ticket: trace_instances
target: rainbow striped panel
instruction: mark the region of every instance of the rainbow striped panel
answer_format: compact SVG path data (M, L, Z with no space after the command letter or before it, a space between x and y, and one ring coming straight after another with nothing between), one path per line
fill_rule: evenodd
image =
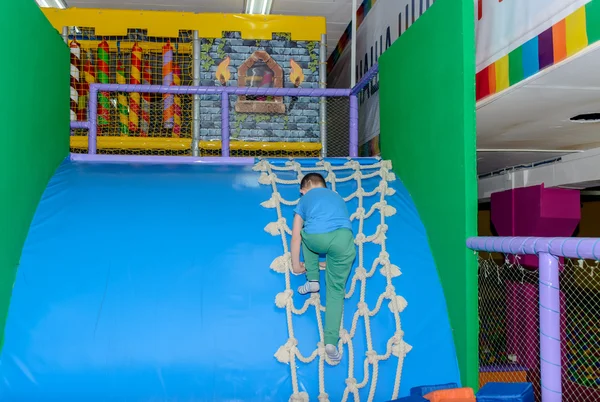
M542 33L480 71L476 76L476 100L478 101L502 91L533 75L574 55L600 39L600 0L592 0L591 2L580 8Z
M350 23L340 38L335 49L332 52L328 60L327 65L328 74L329 73L338 60L344 50L350 42L351 38L352 27L352 23ZM363 0L363 1L357 11L357 31L363 21L365 17L375 4L377 0Z

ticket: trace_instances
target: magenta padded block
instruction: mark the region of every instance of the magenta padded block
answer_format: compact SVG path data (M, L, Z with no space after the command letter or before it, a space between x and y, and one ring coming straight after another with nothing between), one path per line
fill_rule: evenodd
M579 190L552 188L546 188L542 185L534 186L509 190L492 194L491 199L491 220L496 230L500 236L525 236L548 237L568 237L572 235L580 220L581 216L580 195Z
M493 193L491 197L491 221L499 236L568 237L572 235L580 221L581 215L580 194L578 190L555 188L546 188L542 185L519 188ZM537 256L521 256L520 262L523 266L532 267L537 267Z

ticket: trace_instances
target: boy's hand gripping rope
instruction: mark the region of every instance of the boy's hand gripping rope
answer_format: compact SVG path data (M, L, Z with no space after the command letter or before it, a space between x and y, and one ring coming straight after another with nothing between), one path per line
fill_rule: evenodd
M274 166L266 160L260 160L253 169L261 172L259 183L271 186L273 191L271 198L260 205L264 207L277 209L277 221L268 224L264 230L274 236L281 235L283 254L272 262L271 269L285 275L285 290L276 295L275 302L278 308L285 308L289 339L274 353L278 361L289 364L291 370L292 390L290 401L304 402L309 400L308 393L299 391L296 363L296 359L307 364L319 357L319 402L330 401L325 388L325 376L324 363L327 358L325 354L322 315L326 308L321 305L319 293L312 294L299 309L294 306L292 297L294 292L291 287L290 279L291 269L291 256L286 235L291 235L291 230L282 214L281 205L293 206L298 203L299 199L291 201L283 199L277 189L277 184L298 186L303 176L303 171L322 171L326 173L326 181L330 182L333 190L336 191L336 183L356 180L357 188L355 192L344 198L346 202L358 198L358 208L351 216L351 220L359 220L359 228L355 238L355 243L358 247L358 265L351 280L350 291L345 296L346 300L352 297L360 280L360 300L354 313L351 327L349 331L343 328L343 319L338 348L343 354L343 344L347 344L348 362L348 375L342 401L346 402L351 392L355 401L360 401L359 390L369 384L371 365L372 376L367 402L373 402L377 385L379 361L388 360L393 354L397 359L397 367L391 399L396 399L399 392L404 357L411 350L411 346L404 342L401 326L400 314L407 306L406 299L396 294L391 279L401 275L399 267L391 263L386 248L386 233L388 228L384 219L395 214L396 210L386 202L385 197L394 194L395 190L389 187L387 183L396 179L391 169L391 161L382 161L369 165L362 165L356 161L350 160L342 166L332 166L329 162L321 160L313 167L303 167L297 162L291 160L284 166ZM311 305L315 307L315 311L320 339L316 349L308 356L303 356L298 349L293 324L293 315L305 314ZM388 339L385 353L379 354L373 349L370 319L379 312L385 300L390 300L387 305L395 320L395 333ZM364 379L359 383L354 376L355 359L353 341L356 334L357 324L360 317L364 319L367 350L364 360ZM375 307L371 310L365 301L367 279L373 276L380 265L380 273L386 277L387 285L384 292L378 297ZM382 250L372 263L369 271L365 268L363 245L369 242L380 245ZM367 236L363 233L364 221L372 216L379 209L380 222L375 233ZM372 192L366 192L362 186L362 180L377 177L381 177L380 184ZM277 171L297 171L297 180L284 180L277 177ZM381 198L366 212L363 206L364 197L370 197L378 194ZM351 175L337 178L336 171L353 170ZM372 170L371 174L363 173L364 170Z

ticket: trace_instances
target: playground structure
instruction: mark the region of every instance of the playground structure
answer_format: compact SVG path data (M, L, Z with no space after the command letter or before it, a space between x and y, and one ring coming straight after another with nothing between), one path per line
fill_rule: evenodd
M210 68L212 86L190 79L190 56L195 35L190 29L153 45L109 39L91 45L76 35L68 41L72 58L94 48L91 73L97 73L104 55L109 53L108 83L88 81L84 93L71 74L71 153L54 174L37 209L23 252L11 302L2 354L4 386L0 386L1 397L40 401L68 389L62 401L79 400L86 394L103 401L122 397L161 398L268 400L385 400L405 395L423 384L460 384L453 330L445 307L455 301L444 295L423 223L406 185L396 177L388 160L358 157L356 106L364 88L378 72L378 65L353 89L338 90L306 86L283 68L287 83L280 88L218 85L220 68L226 57ZM301 298L293 292L302 279L290 276L287 249L290 219L300 177L307 171L319 171L346 200L353 219L359 253L349 286L341 342L345 360L333 368L325 360L321 339L321 297ZM529 297L524 319L529 332L541 324L544 330L542 342L523 358L530 366L507 363L520 377L514 379L480 367L480 380L531 381L544 401L574 400L564 373L581 378L577 365L552 358L565 352L565 343L556 342L557 293L545 279L536 284L545 304L539 306ZM235 114L276 115L283 105L287 113L293 102L321 109L328 99L342 100L345 136L337 145L348 158L316 158L332 149L329 135L316 141L257 141L232 135ZM539 273L555 275L554 256L596 258L596 239L495 239L470 239L472 248L510 254L540 253L551 260ZM161 75L145 80L136 70L151 58ZM209 115L212 134L194 138L194 123ZM588 334L557 332L568 339L569 357L582 354L574 339ZM316 156L308 159L254 159L252 155ZM262 77L279 74L262 54ZM496 348L491 358L512 360L508 349ZM481 261L480 272L500 272L489 262ZM518 286L514 293L536 295L531 286ZM268 104L268 113L239 112ZM202 102L213 111L194 115ZM492 322L487 310L480 312L480 321ZM540 324L530 318L539 307ZM508 264L518 265L518 259L507 258Z
M573 371L579 368L571 361L564 359L567 344L563 343L561 364L565 365L571 377L562 379L563 389L544 386L556 382L555 345L548 346L548 341L537 342L537 327L548 328L549 339L565 339L564 325L559 338L552 333L556 318L547 315L536 322L538 288L547 293L547 281L539 281L535 276L530 280L512 280L503 290L507 306L503 317L488 315L489 309L482 309L480 317L482 328L480 346L484 352L480 358L480 387L489 382L532 382L540 401L553 401L556 395L564 392L566 399L593 396L594 392L577 386L573 380ZM284 254L273 261L270 268L285 275L286 290L276 296L276 306L287 309L289 340L280 347L275 355L278 361L292 366L291 384L293 391L292 397L304 398L294 370L298 361L308 364L324 354L319 347L305 355L299 352L291 318L295 314L304 314L312 304L318 310L323 309L318 299L309 300L300 308L295 307L290 297L293 293L290 283L286 234L291 234L282 211L283 206L292 206L297 202L281 196L276 184L297 184L304 171L314 170L327 172L326 176L335 190L337 184L355 180L361 189L361 180L376 177L395 180L385 163L372 159L366 159L359 164L331 159L314 164L290 161L265 160L256 164L254 170L261 172L258 182L273 187L273 196L261 205L277 210L278 218L264 229L275 236L282 236ZM284 94L291 96L348 96L352 105L360 92L376 74L380 67L376 67L352 90L263 89L171 86L109 85L91 84L90 120L86 122L71 122L72 129L89 129L87 154L70 156L73 162L118 163L138 162L176 164L185 163L251 165L255 163L253 158L230 158L227 124L222 125L222 158L164 157L157 156L135 157L120 155L97 155L97 133L94 98L104 91L126 93L134 91L165 94L211 94L229 100L230 94L252 96L276 96ZM393 389L392 398L398 396L401 382L399 375L406 354L412 350L412 346L402 340L403 332L399 314L408 306L406 299L395 294L384 292L376 303L378 307L369 314L378 314L383 299L389 299L391 312L395 314L396 333L387 340L387 352L377 355L373 345L367 347L363 382L354 381L354 363L349 362L348 385L343 391L343 399L353 394L358 398L369 389L368 400L373 400L379 385L375 380L379 375L379 361L390 370L383 362L393 356L397 358L393 385L388 383ZM395 215L395 208L389 209L385 200L386 186L376 185L373 191L364 195L382 194L381 202L376 202L368 211L362 204L361 191L356 191L345 198L349 201L357 197L358 204L354 218L365 219L379 209L382 219L373 236L365 237L364 241L380 244L386 232L385 216ZM488 239L469 239L469 246L477 250L510 254L508 250L517 250L512 244L521 240L509 238L497 238L502 244L487 246ZM373 263L373 268L381 264L389 285L392 279L400 274L400 269L389 261L383 245L383 253ZM351 329L341 337L352 357L354 353L352 343L356 333L357 317L365 317L366 311L361 312L359 307L352 316ZM491 276L505 280L505 272L488 260L481 260L480 265L480 278ZM376 271L356 271L348 297L352 296L361 282L365 283ZM320 357L318 394L325 398L332 395L321 380L326 361ZM504 337L505 350L496 349L491 352L491 362L489 346L499 341L489 342L489 335ZM348 153L355 156L358 151L355 133L350 139ZM553 251L551 257L572 257L573 251ZM533 254L524 242L520 248L521 259L529 258L528 253ZM508 354L511 349L519 356L517 364ZM585 259L590 252L577 249L578 256ZM548 307L548 301L538 309L556 311ZM507 262L519 264L518 259L507 257ZM572 350L577 346L571 339L567 346ZM511 274L530 275L522 269ZM568 239L557 239L563 248ZM491 332L489 325L496 325L496 335ZM594 239L577 240L585 245ZM546 239L534 239L534 245L539 241L545 244ZM564 315L565 306L562 302L559 310ZM510 324L505 328L499 328L506 320ZM502 249L504 241L509 243L508 249ZM223 100L223 110L227 110L227 101ZM370 174L361 173L363 169L371 170ZM336 172L345 172L343 177L337 176ZM362 255L358 266L363 267ZM367 324L365 329L368 334L370 330ZM361 292L363 298L366 285ZM357 126L351 121L349 126ZM543 371L547 373L543 381Z
M8 316L24 318L20 325L8 321L3 356L19 355L19 360L3 359L8 387L0 387L0 395L7 399L28 397L37 401L66 388L74 366L86 379L61 396L63 401L80 400L82 394L104 401L129 394L142 399L165 398L239 400L387 400L408 394L411 388L424 384L461 383L443 296L431 257L424 266L421 260L428 253L425 234L405 188L391 171L391 163L377 159L357 159L357 101L366 80L353 89L244 87L209 85L88 84L86 115L71 121L71 150L75 140L79 148L58 168L40 203L32 228L25 246ZM323 305L319 295L301 299L294 290L303 279L291 276L287 247L292 209L297 199L298 180L308 171L320 171L348 203L357 235L358 257L349 286L342 335L343 362L333 367L325 360L321 335ZM236 156L228 118L239 102L269 98L312 105L327 97L347 98L345 154L352 158L280 160ZM119 98L123 111L137 95L152 94L162 114L165 99L210 97L217 102L219 157L195 154L182 123L181 136L168 139L185 143L186 151L177 155L160 152L107 152L105 141L147 141L153 137L136 134L118 115ZM46 238L50 232L72 246L50 249L76 257L46 256L56 279L70 277L62 285L37 271L42 253L37 238ZM82 255L106 247L113 262L100 258L86 269L84 284L77 279ZM110 122L119 131L105 132L102 103L106 98L118 103ZM65 331L56 332L56 322L71 317L69 303L78 298L78 320ZM90 212L100 224L90 235L71 237ZM178 248L197 252L156 252L168 248L161 234L172 233ZM108 225L118 214L124 226L117 236L93 236L113 231ZM31 309L28 300L43 309L51 305L53 312L46 324L38 325L42 310ZM75 225L67 229L59 211L72 201L68 221ZM122 293L130 279L150 286ZM144 300L153 300L164 306L147 315ZM39 328L55 346L50 354L48 344L37 341ZM440 359L435 374L422 367L433 359ZM100 197L107 197L102 204L113 207L95 209ZM413 280L428 288L427 295L419 291ZM186 209L190 219L177 219L182 210ZM116 382L104 376L108 371L117 374ZM142 366L155 367L160 373L146 371ZM155 119L164 127L164 113ZM407 223L411 230L393 230ZM112 202L117 193L124 204ZM141 227L152 216L151 227ZM46 222L45 214L58 218ZM84 239L87 246L72 243Z
M245 378L235 396L247 400L264 400L272 396L276 400L308 400L308 396L318 396L320 400L347 400L351 398L370 401L392 399L423 383L460 383L449 326L445 317L442 292L433 269L400 271L399 264L409 265L409 259L422 257L416 251L425 245L423 236L390 229L406 219L418 228L417 217L407 210L408 195L393 173L389 162L376 159L315 159L285 160L230 157L228 125L223 123L221 157L113 155L98 155L99 105L94 102L104 93L156 93L162 95L213 95L221 97L225 117L230 96L348 96L350 106L356 105L357 95L367 83L366 79L350 90L290 88L285 89L131 85L127 84L90 84L89 121L71 121L71 129L88 131L87 154L72 153L69 161L62 166L50 186L69 187L78 182L84 186L74 191L83 195L98 185L116 185L115 190L128 183L136 182L156 195L162 192L153 180L156 175L164 177L166 187L173 180L199 180L213 176L226 186L209 186L214 191L243 192L246 203L257 196L256 203L249 214L266 220L257 224L268 234L282 238L281 249L270 245L268 255L257 255L257 268L239 268L250 276L239 285L247 287L252 278L269 283L274 292L266 292L260 302L253 289L247 294L265 309L261 314L264 323L254 335L262 340L257 345L249 335L236 341L239 345L229 352L223 350L227 358L247 366L243 370ZM343 194L351 212L357 234L358 255L346 298L357 307L347 307L340 346L346 345L344 362L329 372L325 358L322 337L322 314L324 307L318 294L302 302L293 290L301 280L291 277L288 245L290 213L297 202L297 184L307 171L322 172L333 189ZM231 390L216 383L199 390L190 383L177 389L174 395L192 395L198 399L212 395L226 400ZM85 323L67 335L80 351L93 349L93 341L84 335ZM422 329L424 321L437 326L436 331L423 339L415 338L409 342L403 333L418 324ZM23 353L23 336L15 326L16 332L8 331L6 353L11 349L18 354ZM203 357L207 351L201 344L214 344L213 336L224 340L229 338L218 330L214 335L204 334L205 341L192 340L193 330L189 340ZM415 286L411 291L400 283L400 275L405 278L415 277L430 290L427 295L420 294ZM64 378L65 372L58 370L37 389L47 392ZM211 302L198 308L214 311L211 315L236 310L235 305L217 307ZM435 374L418 367L427 361L442 358ZM358 151L357 136L351 130L348 154L354 157ZM112 316L102 331L114 331L121 325L119 316ZM32 297L25 292L13 297L14 316L18 315L20 301ZM276 387L272 385L281 374L282 365L289 366L290 376ZM38 253L34 247L24 263L35 270ZM134 264L144 271L150 269L158 277L163 262L157 261L154 269L144 264ZM6 371L12 382L20 382L16 365ZM256 236L244 230L255 226L243 225L238 234L242 238ZM47 293L38 305L53 304L54 295ZM47 200L41 203L51 209L59 205L49 201L54 197L47 192ZM0 390L9 397L19 395L18 388ZM166 206L184 195L171 191ZM398 263L392 258L399 248L407 248ZM248 326L237 317L229 325L235 328ZM137 368L119 363L123 372L135 373ZM96 387L94 393L105 397L114 387L104 390ZM190 266L191 262L178 261L174 269L183 269ZM128 227L136 228L135 217L127 213ZM254 349L258 354L245 364L248 349ZM122 287L122 279L110 279L110 287ZM424 313L425 299L438 301ZM269 219L262 208L275 209L276 215ZM143 242L135 245L138 254L148 247ZM226 378L230 369L215 362ZM172 165L179 179L172 178L167 165ZM113 182L114 174L123 175L123 183ZM195 318L182 316L177 319L182 324ZM277 274L274 278L267 270L259 268L264 264ZM225 286L220 279L214 278L216 288ZM287 319L277 329L276 317ZM165 352L180 354L164 344ZM412 312L408 311L408 298L414 306ZM104 289L98 283L91 293ZM209 210L229 207L210 205ZM152 387L146 391L147 398L153 395ZM199 221L192 228L207 225ZM54 359L48 359L46 364L55 365ZM57 229L44 228L40 234ZM138 163L145 167L136 173ZM226 347L218 342L217 351ZM165 336L160 329L157 339ZM214 201L225 194L215 194ZM397 207L405 212L398 216ZM415 343L420 350L412 352ZM218 270L228 277L227 270ZM137 189L129 194L135 198ZM149 325L142 320L137 325ZM272 310L273 300L278 309ZM402 288L402 297L396 290Z
M538 396L543 392L543 379L540 375L540 364L561 362L560 382L564 401L591 401L599 398L597 353L598 345L595 335L597 320L593 317L599 295L595 288L594 267L598 263L585 260L592 257L582 247L588 239L568 239L559 235L571 235L576 229L581 217L580 195L578 190L549 188L540 185L494 193L491 200L491 222L500 236L514 235L529 236L520 238L500 237L501 246L496 243L482 246L480 242L470 244L480 250L479 287L481 386L488 381L528 381L532 383ZM557 262L557 279L549 280L540 265L543 258L527 251L524 239L533 239L537 242L549 242L548 251L555 242L561 244L560 252L551 251ZM558 301L543 300L542 288L550 282ZM544 323L543 315L549 310L560 314L560 325L555 321ZM575 257L561 248L574 242L577 246ZM557 236L541 240L536 237L542 234ZM546 341L547 336L556 341L559 345ZM500 247L504 255L492 254L499 252ZM505 251L518 249L519 253ZM545 352L554 354L544 357ZM561 336L554 336L558 330ZM558 303L558 308L551 307Z
M245 20L224 21L220 27L218 21L191 13L183 23L196 29L180 27L161 28L163 21L152 19L162 14L149 12L138 28L131 28L132 21L114 23L123 17L113 10L64 10L46 13L69 45L71 56L71 121L86 121L89 113L87 105L92 83L115 84L177 86L207 86L237 88L321 89L325 87L325 32L319 17L307 24L306 17L283 17L287 31L275 31L283 24L267 23L263 32L243 31L250 24ZM288 96L284 91L282 96L264 97L238 93L231 97L226 112L220 97L210 94L166 94L132 91L128 92L101 92L98 101L98 136L103 137L98 145L100 153L117 154L219 156L221 148L220 140L222 128L230 129L230 152L237 156L341 156L347 153L349 121L347 99L328 102L328 98ZM71 152L82 153L86 151L86 131L74 130L71 140ZM215 26L212 32L207 23Z
M487 253L489 245L480 253L479 283L480 287L480 358L481 364L480 385L493 381L517 382L526 380L532 383L539 398L541 391L540 367L539 306L539 281L537 269L526 268L518 262L524 258L523 254L516 260L503 256ZM594 272L598 262L575 257L566 259L558 265L560 276L560 357L562 364L562 396L564 401L594 401L600 394L597 355L598 348L597 335L598 322L596 315L598 294Z

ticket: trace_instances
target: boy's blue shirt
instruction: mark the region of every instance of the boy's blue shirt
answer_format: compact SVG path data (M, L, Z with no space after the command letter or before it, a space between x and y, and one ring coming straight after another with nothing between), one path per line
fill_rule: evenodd
M294 212L301 216L304 221L304 231L308 234L319 234L328 233L341 228L353 229L350 221L346 203L340 195L330 189L317 187L312 189L302 196Z

